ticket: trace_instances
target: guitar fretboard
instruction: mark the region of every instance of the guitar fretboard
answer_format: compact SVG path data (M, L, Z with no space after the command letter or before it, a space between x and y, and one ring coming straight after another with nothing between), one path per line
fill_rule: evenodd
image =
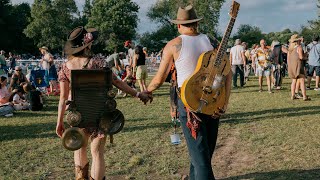
M222 59L226 51L227 46L228 42L229 39L234 25L236 19L235 18L231 18L228 25L222 40L220 44L216 58L216 60L214 66L220 66Z

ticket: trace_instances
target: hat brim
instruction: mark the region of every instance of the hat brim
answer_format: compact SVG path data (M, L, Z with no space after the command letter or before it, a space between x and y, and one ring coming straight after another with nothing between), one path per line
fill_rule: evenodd
M81 51L90 45L92 45L93 41L91 41L91 42L84 45L76 48L72 48L72 46L68 41L66 44L64 48L64 52L66 55L70 55L75 54Z
M204 18L197 18L199 19L187 20L169 20L171 23L176 24L183 24L181 25L185 24L188 24L200 21Z
M48 51L48 49L46 48L39 48L39 50L43 50L41 49Z
M302 41L302 38L296 38L294 39L290 39L290 42L293 42Z
M90 45L92 45L94 41L98 38L98 33L97 29L93 28L89 28L85 30L89 33L92 33L93 35L93 40L90 42L82 46L75 48L74 49L69 41L66 42L64 49L64 53L67 55L70 55L75 54L81 51Z

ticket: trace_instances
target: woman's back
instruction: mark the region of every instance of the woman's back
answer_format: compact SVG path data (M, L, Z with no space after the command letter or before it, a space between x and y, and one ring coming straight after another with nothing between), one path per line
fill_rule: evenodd
M300 58L299 60L299 55L297 51L297 47L296 47L291 51L289 52L288 57L288 62L287 60L288 67L288 71L289 77L294 79L298 77L301 73L301 67L302 69Z
M71 74L71 70L82 69L99 69L103 68L105 64L103 59L96 58L78 57L71 57L67 62L63 64L59 73L59 81L66 81L66 80L70 82Z

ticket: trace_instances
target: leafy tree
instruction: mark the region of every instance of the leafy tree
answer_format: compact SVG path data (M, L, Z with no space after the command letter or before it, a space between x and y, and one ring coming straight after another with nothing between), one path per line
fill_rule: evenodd
M9 48L10 46L11 51L18 52L16 53L31 52L29 51L34 52L35 50L32 40L29 38L27 38L23 31L26 27L28 24L28 18L30 18L31 14L30 15L31 9L28 3L23 3L18 5L14 5L10 13L11 19L12 19L11 23L12 23L10 30L10 38L11 42ZM15 43L18 42L20 43Z
M243 24L241 25L240 25L236 33L233 38L234 39L240 39L244 42L247 42L249 45L249 47L254 44L256 43L260 43L258 42L265 37L264 36L262 33L261 29L259 27L248 25L250 24Z
M74 16L77 12L77 8L74 0L56 0L52 2L51 0L35 0L33 6L32 4L30 23L24 31L27 37L32 38L37 46L39 47L44 45L49 47L49 48L61 51L61 50L66 39L68 32L74 27L70 27L73 25Z
M133 39L136 33L136 30L138 18L137 14L139 9L138 5L130 0L93 0L93 6L91 10L91 16L89 17L89 21L87 27L94 27L98 29L100 34L98 41L101 45L100 49L109 51L109 52L113 51L117 48L123 48L123 42L129 39Z
M306 26L302 26L301 30L301 34L305 37L306 42L311 42L312 40L312 36L318 34L316 35L320 35L319 33L320 27L320 0L318 0L317 6L318 8L318 19L312 20L308 22L310 23Z
M92 7L91 0L85 0L85 4L84 4L82 13L81 15L79 11L77 15L78 17L79 18L75 18L73 23L73 27L84 26L86 26L88 23L89 18L91 15L91 11Z
M273 40L276 40L283 44L286 44L293 34L299 34L299 32L295 32L295 31L293 32L289 29L284 29L283 31L279 32L271 32L265 35L265 37L267 41L268 44L270 45Z
M169 21L176 18L177 11L180 6L184 7L189 4L193 4L194 7L197 13L198 17L203 17L202 21L199 25L200 32L208 34L210 36L218 36L217 29L217 25L219 18L220 14L220 10L225 0L218 0L214 1L206 0L161 0L163 1L158 1L148 10L147 16L153 21L158 23L160 27L157 31L150 33L146 33L142 35L142 39L140 39L141 43L149 48L159 51L163 46L157 47L157 44L161 44L169 40L178 35L176 28L176 26Z
M8 22L10 22L10 12L12 8L12 7L9 0L0 0L0 27L3 27L1 28L0 29L0 33L2 37L0 41L0 48L3 49L8 50L6 49L9 42L8 41L10 40L9 35L9 31L7 30L8 26ZM4 28L5 27L7 28Z
M171 25L163 25L156 31L152 33L146 33L141 36L140 40L139 40L141 45L147 47L149 51L158 51L163 48L166 43L167 42L175 37L177 33L176 32L175 30L170 27L167 27Z
M20 52L28 51L32 50L32 43L30 43L30 39L26 38L26 36L22 33L24 28L27 26L27 18L30 17L30 7L27 3L23 3L18 5L11 5L9 0L0 0L0 32L1 36L0 49L4 49L8 52L10 51L15 53Z
M150 9L147 14L150 19L161 24L165 24L166 25L171 24L169 20L171 19L175 19L177 11L180 6L185 6L192 3L197 13L198 17L203 17L203 20L199 27L202 33L206 33L212 36L216 36L217 26L220 14L220 10L225 0L217 0L213 1L207 0L162 0L164 1L159 1L154 5Z

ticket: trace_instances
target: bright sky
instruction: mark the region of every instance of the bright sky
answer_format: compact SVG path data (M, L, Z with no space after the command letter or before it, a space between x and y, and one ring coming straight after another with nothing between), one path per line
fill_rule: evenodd
M307 24L308 20L312 20L317 18L317 13L316 0L237 0L241 5L239 14L235 24L235 30L241 24L249 24L260 27L262 31L266 33L271 32L275 32L280 31L284 29L289 28L293 30L299 30L301 26ZM151 5L155 3L158 0L132 0L137 3L140 7L139 15L140 21L138 25L138 32L141 33L156 30L157 26L153 23L147 18L146 14ZM226 0L226 1L222 8L220 16L219 29L222 33L226 27L229 20L228 12L231 4L232 0ZM33 3L35 0L11 0L15 4L23 2ZM84 0L75 0L79 8L82 9L84 4Z

